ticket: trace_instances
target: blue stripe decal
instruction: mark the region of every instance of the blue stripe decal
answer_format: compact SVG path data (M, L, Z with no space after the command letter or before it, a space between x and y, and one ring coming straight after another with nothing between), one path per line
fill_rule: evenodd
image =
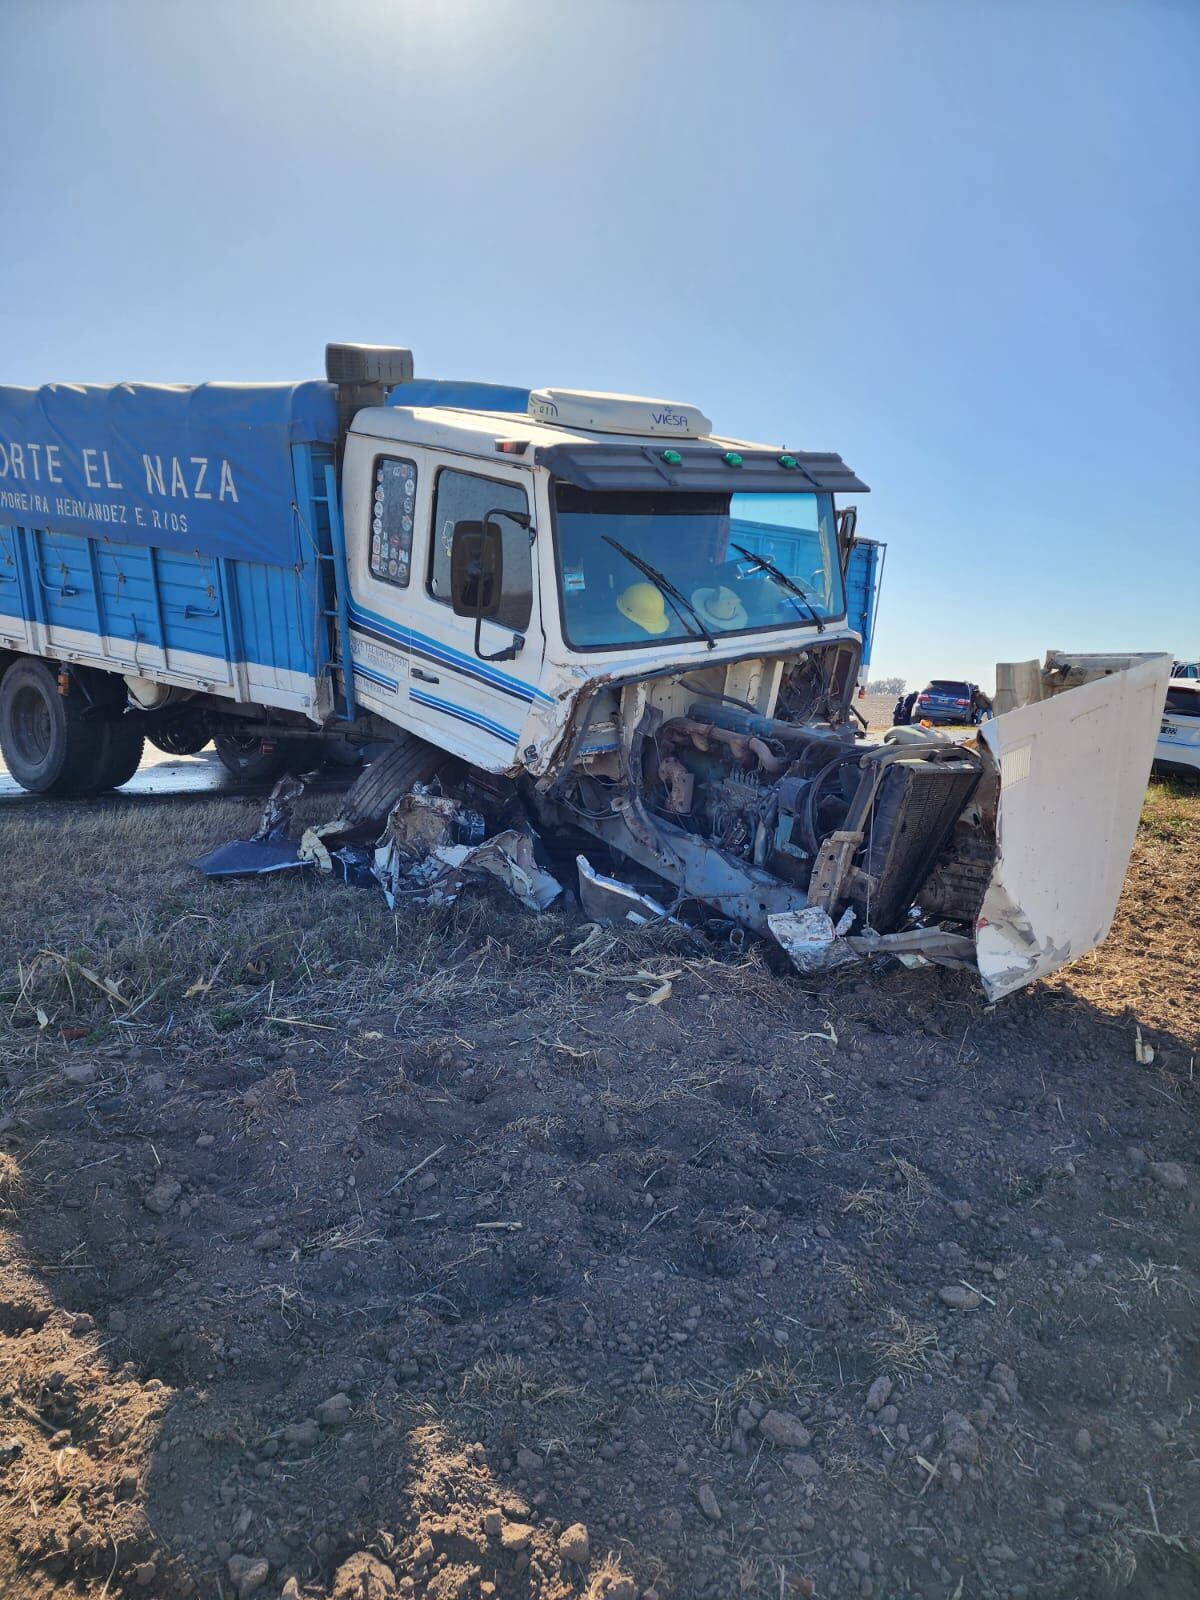
M414 702L444 713L474 726L507 743L515 746L519 737L518 733L508 729L475 712L449 702L427 695L420 691L410 690L410 699Z
M355 662L353 668L355 675L360 676L372 682L394 691L399 689L398 682L384 675Z
M480 663L477 658L467 656L451 647L409 628L402 628L352 604L352 621L362 627L371 629L388 641L410 649L439 664L445 665L528 704L536 697L552 704L552 698L523 681L498 672Z
M394 642L419 648L444 663L526 701L539 700L550 705L555 704L554 697L520 679L501 672L459 651L412 628L399 625L364 607L352 598L350 603L352 620L370 625L385 633Z

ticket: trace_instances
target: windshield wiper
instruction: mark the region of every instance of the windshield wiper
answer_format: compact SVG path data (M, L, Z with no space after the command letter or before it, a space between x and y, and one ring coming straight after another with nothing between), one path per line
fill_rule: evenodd
M621 554L658 588L669 601L686 627L687 621L679 606L682 606L693 620L707 642L708 648L715 648L715 638L705 625L696 607L657 569L608 535L601 535L602 539Z
M824 631L826 625L813 606L804 591L774 564L763 556L732 542L730 547L764 571L784 588L800 599L809 615L817 626L818 631Z

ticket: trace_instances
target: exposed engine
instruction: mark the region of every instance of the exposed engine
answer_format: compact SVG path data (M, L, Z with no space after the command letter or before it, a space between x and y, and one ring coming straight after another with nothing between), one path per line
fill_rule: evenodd
M740 918L762 926L772 910L799 905L819 906L835 919L852 907L854 929L886 934L903 928L916 908L939 921L971 921L994 853L986 784L972 804L986 767L978 752L916 730L897 730L884 742L867 742L849 721L849 664L831 656L789 663L779 678L774 702L784 715L759 715L735 701L727 679L720 689L684 677L605 691L593 704L576 740L575 759L555 788L577 820L701 899L735 907Z
M645 743L645 797L650 808L700 834L717 848L810 891L808 900L832 912L852 904L862 923L883 934L898 927L951 834L981 775L980 761L954 744L866 744L848 728L816 730L722 706L694 704L685 716L666 720Z

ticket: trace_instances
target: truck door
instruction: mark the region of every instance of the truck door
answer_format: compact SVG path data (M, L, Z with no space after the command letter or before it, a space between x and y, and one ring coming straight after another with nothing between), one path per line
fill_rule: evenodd
M539 688L544 642L533 545L537 532L502 516L495 518L504 544L500 613L482 623L480 647L485 656L518 644L517 654L510 661L487 661L474 652L475 619L455 616L451 604L451 542L456 522L481 520L490 512L508 510L534 516L533 477L527 470L455 457L439 459L430 451L429 515L414 555L423 565L411 585L409 720L415 731L486 769L500 772L516 764L526 715L534 701L549 699Z
M531 531L499 517L504 548L503 603L499 619L482 623L481 649L497 653L523 634L524 645L510 662L484 662L474 652L474 619L455 617L450 602L450 545L454 524L502 508L534 514L532 473L525 469L444 454L417 445L350 434L343 471L345 520L350 578L350 632L357 698L364 707L489 771L502 771L515 764L524 717L535 700L548 700L538 687L544 644Z

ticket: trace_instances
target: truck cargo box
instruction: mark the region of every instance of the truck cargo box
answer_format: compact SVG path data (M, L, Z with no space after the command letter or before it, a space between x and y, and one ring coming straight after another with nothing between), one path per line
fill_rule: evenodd
M317 718L330 699L331 615L334 611L336 398L331 384L164 386L152 385L0 387L0 648L88 664L250 703L259 701Z

